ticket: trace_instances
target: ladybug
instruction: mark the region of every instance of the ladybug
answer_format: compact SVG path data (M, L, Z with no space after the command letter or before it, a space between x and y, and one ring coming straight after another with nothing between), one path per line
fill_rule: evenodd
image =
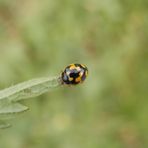
M88 70L86 66L82 64L70 64L70 65L66 67L64 71L62 72L61 76L62 84L73 85L75 85L83 82L86 78L88 74Z

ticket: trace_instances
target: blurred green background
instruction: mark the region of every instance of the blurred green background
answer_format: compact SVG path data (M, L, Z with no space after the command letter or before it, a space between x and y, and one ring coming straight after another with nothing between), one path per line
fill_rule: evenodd
M89 71L89 75L85 83L76 87L64 87L45 94L39 97L21 102L31 109L27 112L10 121L13 125L11 128L0 131L0 148L148 148L148 48L148 0L142 0L67 0L0 0L0 89L37 77L59 75L65 66L71 63L82 63L88 66Z

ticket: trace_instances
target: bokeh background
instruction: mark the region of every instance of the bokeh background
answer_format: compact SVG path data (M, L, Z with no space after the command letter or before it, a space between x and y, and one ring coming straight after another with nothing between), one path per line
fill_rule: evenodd
M65 66L71 63L82 63L88 66L89 71L89 75L85 83L76 87L63 87L35 98L23 101L25 105L29 106L30 110L14 119L10 121L13 125L11 128L0 131L0 148L148 148L148 48L148 0L142 0L67 0L0 0L0 89L37 77L59 75Z

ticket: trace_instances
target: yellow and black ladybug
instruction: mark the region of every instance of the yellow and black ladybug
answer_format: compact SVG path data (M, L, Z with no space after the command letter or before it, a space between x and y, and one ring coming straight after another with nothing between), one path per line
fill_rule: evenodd
M80 83L84 81L86 78L88 74L88 70L86 66L82 64L70 64L70 65L66 67L64 71L63 71L61 75L62 83L64 84L71 85L75 85Z

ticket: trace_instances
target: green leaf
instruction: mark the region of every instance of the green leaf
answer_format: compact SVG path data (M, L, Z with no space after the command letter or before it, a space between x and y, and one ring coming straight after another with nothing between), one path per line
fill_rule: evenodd
M23 112L29 109L29 108L19 103L13 103L8 105L7 105L0 108L0 119L9 119L15 117L16 114Z
M10 124L5 122L1 120L0 121L0 129L2 129L7 128L11 126Z
M0 128L5 128L10 126L11 125L3 121L4 120L9 119L14 117L19 113L21 113L29 109L25 106L18 103L16 102L21 100L33 97L38 96L52 89L62 85L60 77L56 77L52 78L47 77L45 78L40 78L32 80L27 81L10 87L0 91Z
M19 103L13 103L6 106L2 106L4 107L0 108L0 114L9 114L12 113L10 114L22 112L28 110L28 107L25 106Z
M10 87L0 91L0 106L4 104L7 104L11 102L15 102L20 100L29 98L33 97L38 96L56 87L61 85L61 82L59 77L49 78L50 77L46 77L44 78L40 78L32 80L27 81Z

